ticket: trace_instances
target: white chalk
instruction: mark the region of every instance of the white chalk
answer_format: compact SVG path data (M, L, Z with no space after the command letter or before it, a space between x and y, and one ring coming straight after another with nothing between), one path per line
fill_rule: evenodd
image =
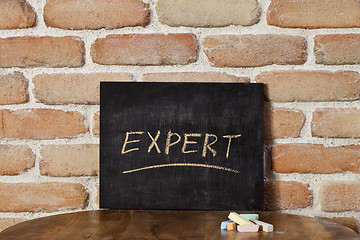
M262 228L259 228L263 231L268 232L273 232L273 225L268 223L263 222L258 220L252 219L251 221L260 226Z
M259 228L259 225L238 225L237 228L238 232L258 232Z
M235 222L240 225L255 225L255 224L249 221L242 217L238 214L234 212L231 212L228 217L231 220Z

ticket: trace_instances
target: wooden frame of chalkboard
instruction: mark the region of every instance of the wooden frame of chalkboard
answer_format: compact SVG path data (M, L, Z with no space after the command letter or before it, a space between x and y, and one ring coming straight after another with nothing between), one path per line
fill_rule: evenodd
M100 207L114 209L172 209L205 210L263 210L263 84L227 83L150 83L128 82L101 82L100 118Z

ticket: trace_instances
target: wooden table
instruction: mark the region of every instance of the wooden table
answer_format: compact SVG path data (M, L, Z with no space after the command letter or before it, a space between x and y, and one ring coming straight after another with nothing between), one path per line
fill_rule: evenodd
M344 226L320 219L300 216L269 212L259 212L260 220L274 224L274 232L270 233L263 232L253 233L241 233L234 231L228 231L220 230L220 225L222 221L227 220L228 211L125 211L101 210L95 211L81 212L59 215L36 219L18 224L3 231L0 235L0 240L58 240L62 239L71 240L81 240L85 239L104 240L108 240L127 239L131 240L142 239L179 239L210 240L225 239L229 240L244 239L263 239L286 240L300 239L303 240L320 240L327 239L342 240L359 239L359 235L352 230Z

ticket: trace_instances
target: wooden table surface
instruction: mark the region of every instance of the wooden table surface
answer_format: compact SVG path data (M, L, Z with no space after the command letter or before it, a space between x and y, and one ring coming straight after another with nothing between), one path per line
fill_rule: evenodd
M227 220L229 211L142 211L119 210L117 211L112 210L101 210L57 215L33 220L21 223L4 230L0 235L0 240L58 240L62 239L71 240L94 239L98 240L149 239L179 239L210 240L225 239L229 240L244 239L262 239L291 240L295 239L308 240L320 240L327 239L341 240L360 239L358 234L346 227L324 220L314 218L270 212L258 212L261 220L268 222L274 225L274 232L270 233L263 232L253 233L241 233L234 231L228 231L220 230L220 225L222 221Z

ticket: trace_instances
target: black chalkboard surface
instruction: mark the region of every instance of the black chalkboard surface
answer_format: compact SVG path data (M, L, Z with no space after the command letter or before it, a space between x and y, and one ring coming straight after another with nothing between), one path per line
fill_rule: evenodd
M201 210L263 210L263 84L209 83L145 83L101 82L100 121L100 207L114 209L178 209Z

